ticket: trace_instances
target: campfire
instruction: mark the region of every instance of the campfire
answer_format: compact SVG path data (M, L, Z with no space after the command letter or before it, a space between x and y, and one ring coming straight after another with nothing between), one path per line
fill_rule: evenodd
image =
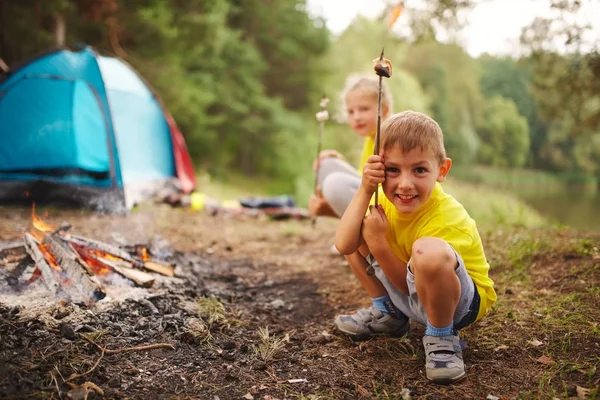
M64 224L55 229L36 215L34 206L32 212L32 229L24 235L23 240L0 246L0 266L5 274L8 285L14 289L19 290L40 279L53 294L66 301L97 301L106 297L105 284L114 274L118 274L136 286L151 287L155 280L155 273L170 277L174 277L174 266L165 264L153 259L150 250L142 245L120 247L93 239L73 234L70 225Z

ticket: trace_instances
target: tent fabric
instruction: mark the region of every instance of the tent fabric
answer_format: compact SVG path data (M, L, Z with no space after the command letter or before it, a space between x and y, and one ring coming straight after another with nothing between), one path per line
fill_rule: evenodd
M60 198L103 208L129 208L154 194L167 184L188 193L196 188L196 181L193 166L182 136L170 114L165 110L149 87L129 65L116 58L100 56L89 46L76 51L62 50L45 55L0 78L0 199L9 201L29 196ZM39 189L30 192L27 187Z

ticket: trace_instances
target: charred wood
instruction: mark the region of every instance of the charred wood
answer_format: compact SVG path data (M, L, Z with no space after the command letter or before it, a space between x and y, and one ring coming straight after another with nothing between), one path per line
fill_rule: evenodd
M25 246L28 253L35 263L40 272L47 287L52 293L57 294L62 286L57 281L55 272L45 259L43 253L38 247L39 243L37 239L28 233L25 233Z
M80 258L77 252L57 234L46 234L44 238L43 242L54 256L58 264L68 277L82 287L84 295L90 296L96 300L103 299L106 295L101 285L86 262Z
M27 252L23 241L12 241L4 244L0 244L0 266L16 263L20 262L22 258L27 257Z

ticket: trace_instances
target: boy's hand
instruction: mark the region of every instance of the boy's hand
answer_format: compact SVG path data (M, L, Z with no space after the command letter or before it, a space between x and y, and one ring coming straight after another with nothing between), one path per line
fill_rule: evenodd
M344 158L341 153L335 150L324 150L319 153L318 159L313 162L313 172L317 172L318 162L321 161L326 158L335 158L342 159L343 161Z
M364 166L361 184L362 188L370 194L374 193L377 189L379 184L385 182L385 167L383 161L383 157L380 155L371 155L367 160Z
M362 236L370 250L374 246L378 246L386 241L386 233L388 224L388 220L381 205L376 206L372 205L369 208L369 214L364 217L362 227Z

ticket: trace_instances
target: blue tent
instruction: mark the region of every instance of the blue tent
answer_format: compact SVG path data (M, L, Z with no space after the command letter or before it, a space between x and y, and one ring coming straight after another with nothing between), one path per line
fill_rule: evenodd
M195 179L192 165L182 137L170 115L165 112L152 92L131 67L119 59L100 55L89 46L76 51L60 50L42 56L0 78L0 200L13 201L21 199L67 201L112 210L128 208L153 195L162 188L169 186L188 192L195 188Z

